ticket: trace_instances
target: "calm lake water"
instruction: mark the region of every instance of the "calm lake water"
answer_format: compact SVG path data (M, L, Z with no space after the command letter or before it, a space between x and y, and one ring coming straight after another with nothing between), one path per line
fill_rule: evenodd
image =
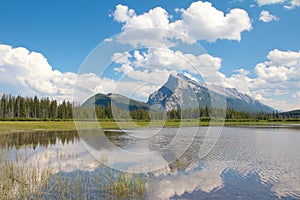
M199 157L199 150L205 138L203 134L208 128L200 127L192 143L185 153L177 160L163 169L151 172L151 176L147 176L147 194L146 199L272 199L300 199L300 128L296 126L286 127L224 127L221 135L216 144L209 154L203 158ZM100 164L86 149L76 132L54 132L16 133L4 135L0 135L0 152L2 156L1 162L9 160L15 163L17 159L22 162L24 166L35 163L41 168L45 167L58 168L68 174L80 171L85 171L97 173ZM174 128L164 128L163 132L152 137L146 142L139 143L141 140L145 141L145 135L153 130L145 130L141 132L134 130L129 130L125 132L117 132L109 131L105 133L111 142L124 150L143 152L167 145L174 136ZM107 162L111 162L117 165L126 164L131 167L132 163L145 162L140 160L128 160L124 157L118 156L111 152L111 156L104 158ZM106 151L99 142L99 138L95 139L93 134L87 133L84 141L99 152ZM183 136L180 140L183 144L189 139ZM188 135L191 128L182 128ZM167 156L161 156L167 160Z

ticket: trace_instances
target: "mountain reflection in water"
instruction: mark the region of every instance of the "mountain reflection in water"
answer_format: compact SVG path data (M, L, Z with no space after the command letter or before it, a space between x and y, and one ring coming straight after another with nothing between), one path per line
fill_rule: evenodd
M212 151L204 158L199 158L199 151L204 139L205 127L201 127L192 144L182 156L166 168L152 173L152 177L148 179L148 199L175 199L179 198L192 199L206 198L223 199L239 198L244 199L272 199L277 198L300 199L300 148L299 144L300 138L300 129L276 128L257 128L225 127L221 136ZM26 154L26 158L22 161L24 165L35 162L44 167L54 167L59 166L60 170L72 173L72 170L96 171L100 164L87 152L76 132L72 131L64 132L55 132L15 133L0 136L0 147L4 160L14 160L17 151L20 158ZM158 134L151 138L141 146L137 145L141 138L133 137L140 133L129 134L134 130L124 132L117 132L109 131L104 134L110 141L119 147L130 151L139 148L141 152L155 149L165 146L174 136L174 131L170 128L165 130L164 134ZM108 150L101 148L101 138L97 138L96 134L87 133L83 138L85 144L89 144L94 149L99 152ZM102 158L107 162L115 162L119 164L124 164L139 161L127 160L112 152L110 158ZM188 126L185 131L189 132Z

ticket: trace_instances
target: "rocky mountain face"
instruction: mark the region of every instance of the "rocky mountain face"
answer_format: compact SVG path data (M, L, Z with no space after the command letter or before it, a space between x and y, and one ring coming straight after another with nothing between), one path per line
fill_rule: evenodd
M208 86L202 83L196 82L187 77L182 74L171 74L165 84L161 88L150 95L147 104L154 106L159 107L168 111L173 109L177 109L194 108L200 105L202 107L206 106L211 107L227 108L232 108L238 111L255 112L261 112L259 111L269 112L276 111L274 109L249 96L249 95L238 92L236 89L230 88L224 88L219 86L213 85Z
M271 112L276 110L245 94L239 92L233 88L225 88L214 85L206 85L203 83L196 82L187 77L182 74L171 74L165 84L158 90L149 95L147 104L146 103L128 98L119 94L97 94L89 98L83 105L86 106L93 106L106 107L114 104L117 108L127 110L136 110L141 109L145 110L154 109L163 109L169 111L173 109L182 109L195 108L199 106L203 108L207 106L217 108L232 108L237 111L254 112Z

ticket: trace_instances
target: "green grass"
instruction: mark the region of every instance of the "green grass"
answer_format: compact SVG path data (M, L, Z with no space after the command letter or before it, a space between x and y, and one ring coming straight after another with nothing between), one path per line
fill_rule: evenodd
M54 130L76 130L74 122L70 121L56 121L58 122L52 121L4 121L0 121L0 133L4 133L15 132L43 130L49 131Z
M100 121L99 124L95 122L78 122L80 128L85 128L90 129L99 127L98 124L103 129L128 129L146 127L177 127L184 126L182 127L195 126L207 126L211 125L216 126L223 126L221 125L229 126L266 125L275 125L296 124L300 124L300 119L274 120L264 120L242 119L234 119L226 120L224 124L222 121L214 121L210 123L208 120L198 120L192 119L190 120L183 120L182 123L178 120L158 121L154 121L150 122L146 121L134 121L136 122L120 121L116 122L112 121ZM3 133L26 131L31 131L42 130L46 131L61 130L76 130L75 122L71 121L0 121L0 134Z

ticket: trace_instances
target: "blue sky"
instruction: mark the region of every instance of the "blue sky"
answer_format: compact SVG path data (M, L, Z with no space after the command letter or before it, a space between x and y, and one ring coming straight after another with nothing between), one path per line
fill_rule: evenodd
M153 9L160 7L164 10L156 12L157 16L165 11L170 24L183 19L184 11L191 17L189 22L187 16L183 26L175 25L176 30L181 29L197 40L211 57L219 58L221 62L217 69L221 74L225 87L235 87L241 91L249 94L267 104L283 110L287 110L300 107L297 100L300 96L299 82L300 76L294 75L299 72L300 28L299 24L300 14L300 0L259 0L247 1L243 0L221 1L210 1L211 5L199 3L198 1L186 1L173 0L136 2L132 0L126 1L77 1L61 1L57 0L45 2L37 1L21 1L12 0L0 2L0 44L3 48L0 59L0 93L20 93L24 95L31 95L50 96L54 98L71 98L71 83L84 60L95 47L107 38L133 28L139 28L133 18L141 16ZM121 77L120 73L128 73L122 65L129 64L119 62L109 70L110 74L108 83L104 81L101 87L104 92L109 92L105 87ZM221 27L226 31L212 32L217 29L199 29L214 23L218 24L217 20L226 20L226 15L237 8L248 16L240 17L236 14ZM197 21L199 17L197 13L205 12L205 9L216 15L223 11L224 17L212 17L204 21ZM117 4L134 11L134 17L129 15L121 19L116 16L123 11L116 9ZM6 55L17 54L21 59L28 60L24 63L7 61ZM230 36L230 29L226 33L227 26L237 27L235 36ZM30 67L33 72L41 71L41 74L34 74L24 66L34 62ZM23 58L35 51L41 56L29 56L30 58ZM188 11L193 2L196 14ZM99 82L95 76L91 75L94 83ZM69 87L58 86L54 84L65 84ZM41 87L50 87L46 92ZM193 22L195 27L186 25ZM22 77L25 73L30 73L27 77ZM34 81L32 80L37 76L41 77ZM154 18L157 22L162 18ZM24 72L19 75L15 71ZM47 78L45 74L53 74ZM130 63L131 68L137 67ZM19 51L21 46L25 51ZM126 24L132 26L126 28ZM211 37L206 35L216 35ZM128 95L128 91L123 93ZM129 78L134 79L133 75ZM236 35L240 34L240 38Z

